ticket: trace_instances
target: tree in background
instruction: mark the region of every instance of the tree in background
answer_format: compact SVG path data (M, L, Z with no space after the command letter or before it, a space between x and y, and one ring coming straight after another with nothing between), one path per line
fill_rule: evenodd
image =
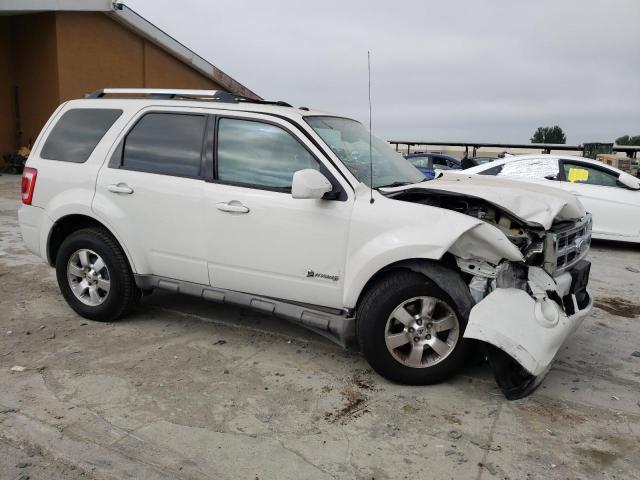
M562 144L566 144L566 137L563 131L558 125L551 127L538 127L533 136L530 140L532 144L533 143Z
M615 140L615 144L622 146L640 146L640 135L633 136L625 135L620 137L619 137Z

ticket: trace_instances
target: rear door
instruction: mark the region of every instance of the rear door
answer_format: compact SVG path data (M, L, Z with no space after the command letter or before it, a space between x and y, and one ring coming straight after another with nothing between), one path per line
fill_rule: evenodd
M631 239L640 237L640 192L629 189L618 182L619 173L606 167L573 160L562 160L559 185L564 189L578 196L587 211L593 214L593 233L606 237L624 239L625 237Z
M93 211L117 232L133 259L138 274L150 274L207 285L209 281L206 263L205 232L203 224L203 155L206 126L209 117L206 113L196 110L189 112L158 108L150 108L140 112L124 131L109 160L99 172L93 204Z
M239 112L217 117L214 149L215 165L211 180L206 186L205 218L208 262L211 285L226 289L298 302L338 308L342 308L348 230L353 204L353 192L331 165L320 162L321 153L301 135L296 134L296 127L284 120L260 114L243 114ZM291 195L291 183L294 172L308 168L320 170L341 194L335 199L294 199Z

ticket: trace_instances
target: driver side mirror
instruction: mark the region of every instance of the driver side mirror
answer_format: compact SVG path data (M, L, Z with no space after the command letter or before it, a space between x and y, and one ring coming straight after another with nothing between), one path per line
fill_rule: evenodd
M295 172L293 176L291 193L293 198L298 199L322 199L325 194L332 191L332 186L330 182L323 174L316 170L312 169L305 169Z
M626 187L632 190L640 190L640 180L627 173L622 172L617 180Z

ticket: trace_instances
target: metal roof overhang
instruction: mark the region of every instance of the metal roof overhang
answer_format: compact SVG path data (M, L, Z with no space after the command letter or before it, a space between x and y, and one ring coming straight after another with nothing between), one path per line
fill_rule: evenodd
M0 5L0 15L13 15L52 11L80 11L101 12L148 40L232 93L254 99L261 100L262 98L227 74L222 71L134 11L122 3L113 2L109 0L1 0Z
M480 148L493 147L493 148L530 149L539 149L550 153L552 151L582 151L585 145L549 144L540 144L534 143L528 144L522 143L518 144L508 143L465 142L419 141L391 140L386 141L395 146L397 151L399 145L406 145L407 147L416 146L446 146L463 147L467 148L472 147L475 151ZM613 152L623 152L635 157L640 150L640 146L627 146L613 145Z

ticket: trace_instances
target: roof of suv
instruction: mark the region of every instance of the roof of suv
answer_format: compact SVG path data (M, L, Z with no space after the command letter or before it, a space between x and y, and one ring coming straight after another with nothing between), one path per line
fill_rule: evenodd
M84 99L71 100L70 103L86 104L90 102L92 106L114 104L144 107L150 105L180 107L191 107L270 114L296 119L312 116L328 116L343 117L334 113L302 107L293 107L285 102L259 101L219 91L210 90L158 89L139 89L109 89L99 90L87 95Z

